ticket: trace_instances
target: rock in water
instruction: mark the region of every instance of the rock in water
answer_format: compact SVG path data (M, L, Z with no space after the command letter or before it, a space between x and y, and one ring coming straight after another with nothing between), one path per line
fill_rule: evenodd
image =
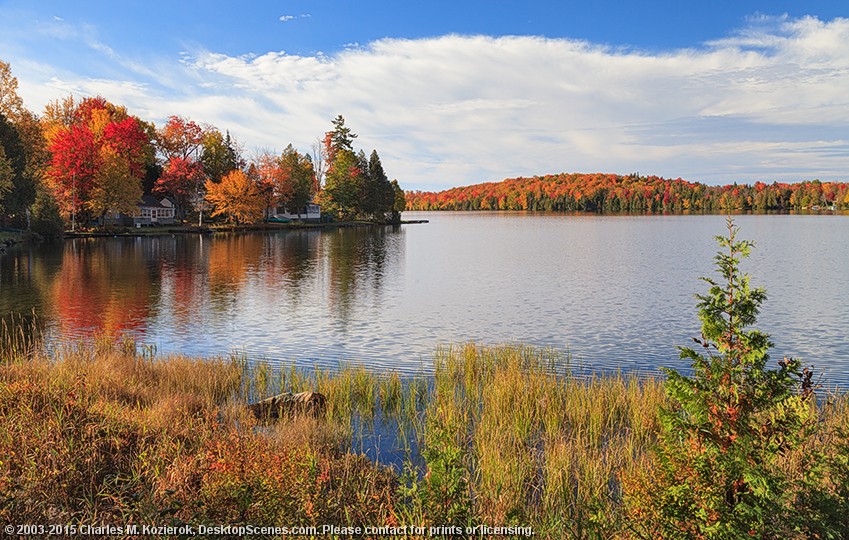
M286 415L308 414L314 417L318 417L324 414L326 406L326 397L320 393L307 391L295 394L289 393L282 393L248 405L250 409L258 419L273 418L279 418Z

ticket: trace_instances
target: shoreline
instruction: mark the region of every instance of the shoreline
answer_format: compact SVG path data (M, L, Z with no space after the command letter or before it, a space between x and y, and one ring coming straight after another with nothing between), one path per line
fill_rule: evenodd
M377 223L354 221L323 223L268 223L245 225L193 226L175 226L149 227L138 229L123 228L115 231L87 231L65 232L62 239L109 237L133 237L164 236L178 234L205 234L255 232L272 232L288 230L312 230L342 228L377 227L428 223L428 220L403 220L399 223Z

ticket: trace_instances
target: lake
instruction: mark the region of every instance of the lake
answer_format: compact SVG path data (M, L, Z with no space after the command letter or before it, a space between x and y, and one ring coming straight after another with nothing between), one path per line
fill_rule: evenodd
M714 274L715 235L725 234L725 216L611 216L511 213L404 213L404 219L428 219L431 223L397 226L211 235L180 235L155 237L76 239L53 245L19 246L0 256L0 313L31 313L34 309L52 344L101 333L129 335L163 353L177 352L200 356L224 355L234 352L274 363L334 368L342 363L361 363L376 370L410 374L429 371L436 346L474 341L481 344L520 343L569 350L573 364L584 371L656 372L659 366L683 367L676 346L689 346L700 331L693 294L707 291L699 277ZM770 333L775 344L772 357L795 356L823 371L828 386L849 384L849 215L743 215L734 217L743 237L757 243L744 268L769 294L756 328Z

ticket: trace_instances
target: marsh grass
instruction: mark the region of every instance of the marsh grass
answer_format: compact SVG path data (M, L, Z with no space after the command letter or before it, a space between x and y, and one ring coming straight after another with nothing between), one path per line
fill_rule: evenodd
M24 361L35 356L40 351L43 340L42 330L34 313L26 317L12 313L7 317L0 318L0 350L6 362Z
M532 527L538 538L629 538L622 479L639 478L652 464L646 459L659 431L657 412L666 399L661 380L617 374L574 377L568 356L555 350L510 345L491 347L470 344L436 349L433 376L405 378L350 365L334 371L250 362L240 354L202 360L177 355L158 356L154 348L104 338L61 348L49 353L4 327L0 372L0 520L24 522L128 523L209 523L383 525L518 525ZM830 490L849 490L849 403L843 395L822 401L822 431L807 451L828 453L837 473L829 477ZM321 391L328 399L324 417L291 416L272 423L259 423L244 404L279 392ZM404 458L394 467L381 466L363 455L370 440L363 433L391 429ZM787 467L802 470L803 455L788 456Z
M621 491L618 474L639 465L641 457L653 441L657 427L656 411L665 398L660 382L652 378L635 379L617 375L583 378L572 377L569 358L556 350L515 346L485 347L470 344L439 349L436 353L434 383L428 402L426 430L423 442L425 459L425 492L431 497L436 490L456 500L430 507L431 514L423 512L424 520L434 522L461 515L469 524L506 525L530 525L539 536L557 538L609 535L620 528ZM463 512L454 507L452 515L440 515L439 511L453 506L467 506Z

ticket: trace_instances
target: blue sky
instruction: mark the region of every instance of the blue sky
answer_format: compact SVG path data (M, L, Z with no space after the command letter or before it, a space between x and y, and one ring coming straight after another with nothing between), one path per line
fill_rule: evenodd
M135 1L115 2L0 1L0 59L11 63L27 106L37 111L54 98L99 94L160 125L172 113L230 130L249 153L261 149L281 150L289 143L306 152L337 114L344 114L366 152L377 147L389 175L409 189L437 189L515 176L565 172L638 172L716 183L759 180L846 179L849 161L849 7L845 1L586 2L296 0L237 3Z

